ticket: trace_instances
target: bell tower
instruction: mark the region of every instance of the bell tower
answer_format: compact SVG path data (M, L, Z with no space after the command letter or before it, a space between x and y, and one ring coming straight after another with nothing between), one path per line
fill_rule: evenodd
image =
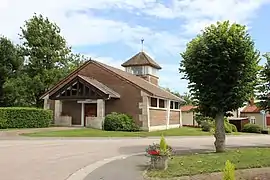
M161 68L162 69L152 58L143 51L143 45L144 39L141 40L142 44L142 48L141 52L138 53L122 64L122 67L125 67L125 71L140 77L152 83L153 84L158 85L158 72Z

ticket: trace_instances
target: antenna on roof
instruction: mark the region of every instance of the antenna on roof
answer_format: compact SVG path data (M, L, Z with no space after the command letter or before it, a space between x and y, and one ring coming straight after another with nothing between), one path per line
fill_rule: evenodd
M144 44L144 39L142 37L141 42L142 47L141 51L143 52Z

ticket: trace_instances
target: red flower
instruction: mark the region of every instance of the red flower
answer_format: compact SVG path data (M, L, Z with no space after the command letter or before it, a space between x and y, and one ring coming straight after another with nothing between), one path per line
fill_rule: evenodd
M148 154L153 155L159 155L160 152L157 150L150 150L149 149Z

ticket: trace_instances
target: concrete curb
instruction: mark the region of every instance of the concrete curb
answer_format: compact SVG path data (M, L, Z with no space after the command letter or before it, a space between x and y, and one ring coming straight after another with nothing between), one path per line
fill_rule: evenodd
M125 159L129 157L144 154L144 152L143 152L139 153L137 153L126 155L122 155L116 156L102 160L96 162L92 164L90 164L80 169L74 173L69 176L66 180L84 180L84 178L86 178L88 174L92 173L95 170L103 166L104 165L116 160L123 159Z

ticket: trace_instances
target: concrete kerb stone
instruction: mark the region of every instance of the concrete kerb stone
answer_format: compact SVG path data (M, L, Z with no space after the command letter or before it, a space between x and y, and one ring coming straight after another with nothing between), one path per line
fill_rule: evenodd
M103 166L104 165L116 160L123 159L125 159L132 156L141 155L145 153L143 152L139 153L136 153L127 155L122 155L116 156L102 160L96 162L92 164L90 164L80 169L74 173L69 176L66 180L84 180L88 174L92 173L95 170Z

